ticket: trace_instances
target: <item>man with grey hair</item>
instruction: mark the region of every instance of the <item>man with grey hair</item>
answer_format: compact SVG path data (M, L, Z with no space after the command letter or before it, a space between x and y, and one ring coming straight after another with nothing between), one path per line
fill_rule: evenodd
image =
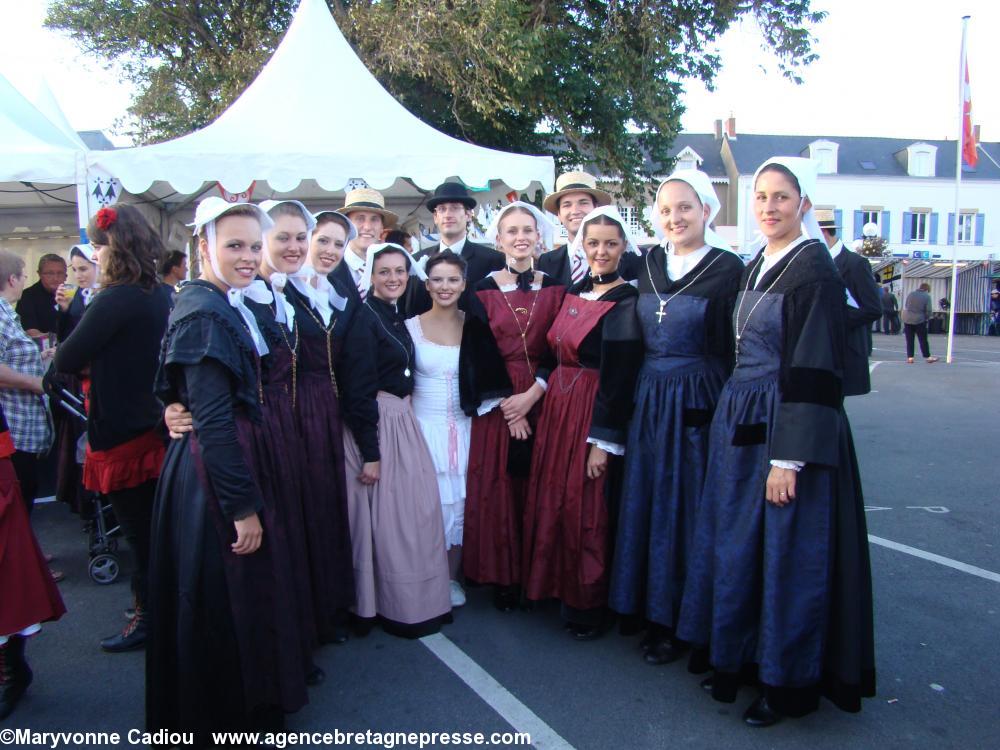
M45 334L57 332L58 314L56 308L55 295L60 285L67 281L67 263L61 256L49 253L42 256L39 261L38 268L39 281L25 289L17 306L17 312L24 328L33 339Z

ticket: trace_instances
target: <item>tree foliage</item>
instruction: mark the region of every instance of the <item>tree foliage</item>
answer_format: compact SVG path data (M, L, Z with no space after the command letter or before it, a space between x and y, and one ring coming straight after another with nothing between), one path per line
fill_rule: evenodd
M376 78L413 113L446 133L478 144L512 151L554 154L560 167L587 165L621 178L623 198L641 200L653 166L668 164L668 150L680 127L681 95L685 81L700 80L710 86L720 63L712 43L737 20L754 18L783 73L792 78L815 57L809 28L826 14L811 10L810 0L478 0L327 0L342 31ZM210 122L243 90L264 65L289 22L298 0L53 0L46 25L69 33L84 51L118 65L137 92L130 110L138 142L153 142L187 133Z

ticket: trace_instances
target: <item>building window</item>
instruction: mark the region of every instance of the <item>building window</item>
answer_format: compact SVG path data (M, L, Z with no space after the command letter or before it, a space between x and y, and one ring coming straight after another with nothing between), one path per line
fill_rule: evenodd
M692 170L697 168L695 158L685 158L678 161L678 169L688 170Z
M836 167L833 153L831 149L825 148L815 150L816 159L819 163L819 174L825 174L836 173Z
M976 240L975 235L976 213L960 213L959 217L957 239L958 244L974 244Z
M929 242L930 228L930 212L915 212L912 214L911 223L909 231L909 239L911 243L923 243L925 244Z
M923 177L933 176L933 172L931 168L931 154L925 151L915 151L912 156L913 162L911 173L912 176Z
M626 224L630 235L634 236L643 236L645 233L641 224L641 218L639 210L633 206L619 206L619 211Z
M881 210L861 210L861 226L863 227L869 223L875 223L879 228L880 233L881 231Z

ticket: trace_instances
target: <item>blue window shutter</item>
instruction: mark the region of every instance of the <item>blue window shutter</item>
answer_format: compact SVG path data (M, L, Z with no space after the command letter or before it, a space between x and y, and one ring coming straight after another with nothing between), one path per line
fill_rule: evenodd
M930 214L930 230L928 240L928 244L938 244L938 215L935 211Z
M862 211L858 210L854 210L854 239L863 239L862 228Z
M890 213L887 211L881 211L881 237L888 242L890 239Z
M984 233L985 215L981 213L977 213L975 221L975 245L980 246L984 245Z
M839 209L834 209L835 217L835 222L838 228L838 235L842 240L845 236L843 222L842 220L843 216L843 211Z
M952 245L955 241L955 214L950 212L948 214L948 232L946 244Z
M911 241L911 237L913 229L914 214L911 212L903 212L902 244L909 244Z

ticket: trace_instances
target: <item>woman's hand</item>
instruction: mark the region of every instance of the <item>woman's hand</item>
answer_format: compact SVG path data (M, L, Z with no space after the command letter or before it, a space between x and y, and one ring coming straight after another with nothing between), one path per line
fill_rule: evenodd
M795 489L797 474L796 470L771 466L766 483L766 501L780 507L790 503L795 497Z
M238 536L236 542L230 546L232 550L236 555L246 555L254 553L259 549L262 542L263 531L257 514L254 513L245 518L233 522Z
M172 439L180 439L187 433L193 430L192 416L183 404L176 402L167 406L164 412L164 420L168 430L169 434Z
M368 485L373 485L378 482L380 475L380 461L376 461L372 462L365 462L363 465L361 474L358 476L358 480L363 484Z
M55 300L57 305L62 312L66 312L67 311L72 299L67 293L68 289L66 285L60 285L57 290L55 296Z
M536 382L529 389L522 393L511 396L501 401L500 406L506 420L510 423L515 422L526 417L533 407L542 396L544 392Z
M590 479L597 479L605 473L607 468L608 456L607 452L596 445L591 445L590 448L587 461L587 477Z
M54 359L56 352L56 346L52 346L48 348L41 351L40 356L41 361L44 362Z
M512 438L518 440L526 440L531 436L532 432L530 425L526 419L522 417L521 419L508 423L508 427Z

